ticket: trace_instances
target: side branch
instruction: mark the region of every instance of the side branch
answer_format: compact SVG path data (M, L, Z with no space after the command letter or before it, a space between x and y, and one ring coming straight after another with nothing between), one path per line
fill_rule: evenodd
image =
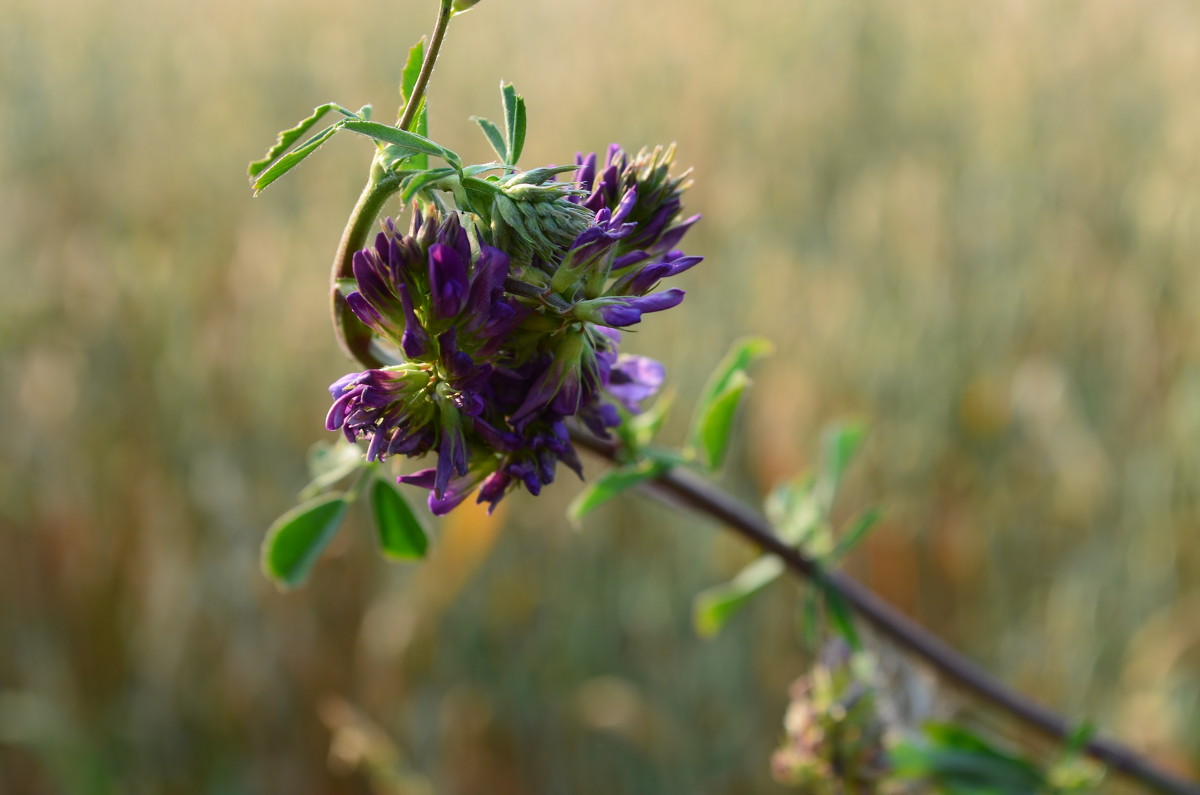
M655 496L711 517L763 550L782 560L793 574L809 580L821 575L824 586L837 591L858 614L897 645L920 658L955 685L1001 709L1043 735L1064 742L1075 728L1061 715L1011 689L851 577L839 571L821 570L816 562L779 538L766 520L752 509L687 470L674 469L645 484ZM1166 771L1115 740L1096 736L1084 747L1087 755L1165 795L1200 795L1200 786ZM602 457L616 461L617 447L583 433L572 433L573 442Z

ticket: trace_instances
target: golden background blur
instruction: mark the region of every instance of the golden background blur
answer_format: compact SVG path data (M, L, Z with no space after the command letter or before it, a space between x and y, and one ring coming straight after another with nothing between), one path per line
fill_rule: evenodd
M262 532L303 486L305 449L325 437L326 385L350 368L333 343L325 313L327 266L369 162L369 142L340 138L255 200L243 172L283 129L328 99L390 116L405 51L433 23L434 0L375 3L7 0L0 25L0 377L0 791L7 793L369 793L350 765L363 754L386 768L391 746L357 727L349 703L393 738L416 779L376 782L377 792L498 793L772 793L767 757L779 738L788 682L801 673L793 586L778 586L711 643L693 637L691 595L737 570L750 553L711 526L633 497L599 511L576 532L562 516L578 486L567 476L539 499L513 495L496 521L465 508L439 524L433 559L417 567L382 563L364 521L351 521L304 590L282 596L257 571ZM754 333L774 340L778 352L760 368L728 486L750 500L809 464L823 424L854 415L872 429L838 512L881 504L889 518L850 566L891 600L1018 687L1195 775L1200 757L1200 9L1188 0L950 1L486 0L454 23L431 90L431 135L475 162L490 158L470 114L498 116L498 80L513 80L531 109L525 166L568 161L577 151L678 141L680 165L696 168L687 207L706 215L685 246L708 260L677 281L690 293L682 308L649 318L625 348L666 361L683 408L732 339ZM687 411L677 409L665 438L681 439Z

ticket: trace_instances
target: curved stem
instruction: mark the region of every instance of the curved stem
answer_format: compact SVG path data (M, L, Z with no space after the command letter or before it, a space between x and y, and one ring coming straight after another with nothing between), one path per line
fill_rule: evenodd
M386 200L400 188L400 179L391 174L378 177L373 167L371 177L364 188L349 218L337 250L331 271L331 314L334 330L340 346L350 356L368 368L382 367L386 364L377 357L370 347L372 332L353 314L340 289L341 280L353 278L353 253L364 247L367 238Z
M442 0L439 14L419 73L411 94L406 103L404 111L397 125L400 129L408 130L414 122L436 62L452 14L452 0Z
M330 298L331 316L335 334L341 348L351 357L369 369L387 365L371 349L372 332L354 315L340 290L340 281L352 278L353 253L364 247L368 236L386 200L400 188L400 180L377 161L372 164L371 175L349 217L336 253L331 271ZM417 79L397 126L407 131L415 121L418 109L424 96L452 15L452 0L441 0L438 17Z
M678 469L669 471L646 484L656 496L711 517L765 551L781 559L792 573L808 580L820 575L826 587L836 590L859 615L898 646L919 657L952 683L1001 709L1034 730L1055 740L1066 741L1075 728L1061 715L1011 689L857 581L842 572L822 570L816 562L779 538L766 520L749 507L690 472ZM1083 748L1088 755L1156 791L1170 795L1200 795L1200 786L1159 768L1129 748L1109 738L1095 737ZM609 460L616 460L617 447L586 434L572 432L573 442Z

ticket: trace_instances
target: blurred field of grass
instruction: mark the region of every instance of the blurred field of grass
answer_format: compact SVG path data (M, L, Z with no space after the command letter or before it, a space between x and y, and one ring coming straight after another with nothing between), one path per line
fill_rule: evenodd
M326 266L365 173L366 143L340 140L255 201L241 175L279 130L327 99L390 114L405 50L431 22L433 0L338 6L316 3L8 0L0 30L0 378L0 425L0 792L364 792L364 780L330 772L321 703L344 696L390 733L439 793L765 793L788 681L802 671L786 587L710 644L691 636L690 595L734 570L747 554L706 526L634 500L603 510L578 534L562 518L573 484L507 503L502 526L468 511L440 526L439 552L423 569L379 563L363 525L350 529L304 591L279 596L256 571L261 532L303 484L303 452L324 435L325 385L347 370L324 320ZM498 79L514 80L531 107L527 164L567 161L577 150L679 141L679 160L697 171L689 206L707 216L688 241L708 261L682 278L689 299L627 339L628 348L665 360L682 395L692 394L731 339L753 332L773 339L779 352L759 372L734 489L751 498L808 464L821 425L851 414L873 428L842 509L883 504L889 520L852 564L874 586L1013 683L1194 773L1200 759L1200 172L1200 7L1186 0L958 3L523 0L488 0L455 23L433 85L432 132L469 159L487 158L469 114L496 115Z

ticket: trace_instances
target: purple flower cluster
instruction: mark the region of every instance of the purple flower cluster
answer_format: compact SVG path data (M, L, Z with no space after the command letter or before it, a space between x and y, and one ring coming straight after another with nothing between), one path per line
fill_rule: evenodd
M670 308L683 300L682 289L654 290L660 280L689 269L702 258L685 256L674 247L699 216L679 220L685 178L669 175L672 151L658 149L631 157L614 145L600 169L595 155L579 156L573 186L552 182L556 170L546 169L546 185L531 187L529 181L494 179L492 207L503 205L504 213L475 210L468 200L452 211L435 201L418 202L408 234L401 234L389 218L373 247L355 253L352 272L357 289L347 295L347 304L399 364L346 375L330 386L333 403L325 425L352 440L366 439L368 460L436 453L436 466L399 479L430 490L429 508L444 515L478 489L478 500L494 507L509 490L522 485L533 495L553 481L559 461L582 474L564 422L573 416L601 437L660 388L663 366L647 358L619 353L620 328L640 322L643 314ZM572 237L539 233L538 229L583 229Z

